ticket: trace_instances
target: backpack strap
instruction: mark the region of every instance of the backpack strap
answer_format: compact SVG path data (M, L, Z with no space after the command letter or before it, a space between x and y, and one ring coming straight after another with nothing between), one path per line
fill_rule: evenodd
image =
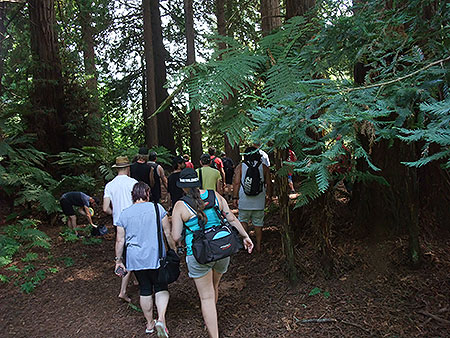
M214 208L216 205L216 198L214 190L207 190L208 194L207 198L202 200L205 202L205 209ZM196 214L198 213L195 207L194 206L195 204L193 199L189 196L184 195L180 200L181 200L186 203L191 210ZM198 217L198 222L201 229L203 232L205 229L205 224L202 223ZM195 232L189 228L186 224L183 225L192 233Z
M202 167L200 167L199 170L199 176L200 188L203 188L202 173Z

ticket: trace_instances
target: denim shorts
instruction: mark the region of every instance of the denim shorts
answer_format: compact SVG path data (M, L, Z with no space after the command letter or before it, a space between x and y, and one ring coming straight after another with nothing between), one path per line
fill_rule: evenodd
M239 221L242 222L248 223L252 221L253 226L262 227L264 224L264 210L251 210L239 209Z
M226 272L228 268L230 261L230 257L228 257L212 262L204 264L200 264L193 255L186 255L186 262L188 269L189 273L188 274L190 278L199 278L204 276L212 269L222 274Z

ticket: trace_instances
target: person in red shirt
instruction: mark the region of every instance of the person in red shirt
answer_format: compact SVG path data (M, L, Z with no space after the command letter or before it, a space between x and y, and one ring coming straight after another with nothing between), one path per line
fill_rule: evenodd
M291 172L289 173L288 174L288 182L290 190L290 193L295 193L295 191L293 181L293 173ZM288 155L287 162L296 162L297 160L295 153L290 148L288 151Z
M220 157L216 156L216 149L213 147L209 147L208 152L209 156L210 154L211 162L211 167L218 170L220 173L222 180L222 182L225 182L225 175L223 163Z
M185 161L185 167L188 168L192 168L193 170L194 166L192 162L190 162L190 158L188 154L184 154L183 157Z

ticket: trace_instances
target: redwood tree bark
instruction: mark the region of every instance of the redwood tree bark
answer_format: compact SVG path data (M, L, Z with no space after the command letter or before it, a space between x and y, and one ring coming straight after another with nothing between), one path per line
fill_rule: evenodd
M86 84L90 94L89 107L89 125L90 129L88 132L92 135L96 135L90 137L90 143L98 146L101 142L101 134L102 130L101 125L101 119L98 96L98 78L96 69L95 54L95 31L92 25L91 8L90 1L82 0L77 0L77 3L80 15L79 16L79 20L81 28L82 38L82 44L84 60L85 72L87 77Z
M167 89L164 87L167 81L166 66L165 61L167 57L167 52L164 46L163 41L160 10L159 7L159 0L150 0L150 5L153 47L154 63L155 99L157 108L168 96ZM157 115L158 143L167 148L174 153L175 151L175 146L174 133L170 106Z
M6 31L5 23L6 19L6 3L4 2L0 2L0 96L1 96L3 92L2 81L4 70L5 49Z
M280 0L261 0L260 12L261 16L261 27L263 35L265 36L275 29L281 26L280 5Z
M194 164L199 165L199 160L202 153L202 137L200 119L200 110L192 109L189 115L190 121L190 145L191 159ZM193 19L193 0L184 0L185 24L185 31L187 47L187 60L186 64L189 65L196 63L195 48L195 35Z
M94 29L92 26L92 20L90 11L91 9L88 2L85 0L78 0L77 3L80 15L79 16L79 20L81 28L83 48L84 61L85 71L88 76L87 82L87 86L91 91L96 92L97 90L97 74L95 66L95 52Z
M33 86L31 94L31 99L33 106L33 111L27 116L28 130L37 134L36 148L54 154L66 149L65 131L63 126L64 118L64 95L61 65L58 48L57 37L54 29L55 17L54 0L29 0L30 26L30 32L31 48L33 60L32 75L33 73Z
M231 32L228 32L226 26L226 20L225 7L227 3L226 0L216 0L216 8L217 28L219 35L225 36L232 35ZM227 135L225 133L224 137L225 151L228 157L232 159L235 164L239 163L241 160L239 149L239 145L232 146L229 140ZM224 50L228 46L223 42L219 42L218 47L220 50ZM228 99L223 100L223 105L224 107L230 104L231 98L226 98ZM232 4L227 4L230 6Z
M151 5L150 0L143 0L144 35L144 52L146 68L145 72L146 78L146 106L143 112L145 135L145 140L148 147L158 146L158 139L157 120L156 115L149 119L149 118L156 110L155 76L154 65L154 56L152 36L151 11Z
M421 251L419 237L419 222L418 218L420 201L419 196L419 183L418 172L416 168L410 168L400 163L413 161L420 156L415 144L409 144L396 140L391 144L387 139L371 145L367 135L360 134L357 135L361 143L368 153L371 153L371 161L382 170L378 173L372 172L385 178L390 186L383 186L379 184L356 182L353 189L351 203L354 210L354 222L355 228L363 229L368 233L375 236L394 231L399 232L405 229L409 235L409 253L410 263L416 267L421 263ZM357 85L365 85L366 74L371 69L365 64L357 62L354 68L354 80ZM365 2L364 0L354 0L354 14L358 14ZM356 168L360 171L370 171L364 160L358 159ZM403 125L414 124L418 116L411 116ZM385 9L392 9L393 3L387 0ZM390 118L395 119L394 113Z
M286 20L296 16L304 16L307 12L309 10L313 7L315 6L315 0L286 0Z

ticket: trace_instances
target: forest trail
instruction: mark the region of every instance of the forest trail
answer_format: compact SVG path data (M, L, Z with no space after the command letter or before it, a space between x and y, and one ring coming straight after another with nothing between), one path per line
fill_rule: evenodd
M444 320L450 320L450 277L448 273L450 266L450 240L448 235L424 242L427 262L421 270L411 271L403 264L402 239L369 245L348 238L335 248L340 255L337 278L329 280L323 278L314 253L314 246L307 244L297 247L302 280L294 287L290 287L283 274L279 232L276 226L276 215L268 220L274 225L264 228L263 253L249 255L243 252L233 257L229 270L221 281L218 308L221 337L356 337L387 336L414 337L449 336L449 325L429 317L435 315ZM35 264L58 266L59 272L49 276L29 295L24 294L11 284L2 284L0 326L3 337L144 337L144 319L142 314L117 298L120 280L113 274L114 238L112 229L101 244L86 245L81 241L73 243L64 242L58 235L59 227L42 227L53 238L52 259ZM170 299L167 315L167 323L171 337L206 337L197 294L193 283L187 276L184 262L180 279L170 286ZM334 318L336 322L301 324L301 319ZM129 293L134 304L138 304L138 286L129 286ZM377 258L374 262L373 249L377 251ZM385 264L378 264L381 259Z

